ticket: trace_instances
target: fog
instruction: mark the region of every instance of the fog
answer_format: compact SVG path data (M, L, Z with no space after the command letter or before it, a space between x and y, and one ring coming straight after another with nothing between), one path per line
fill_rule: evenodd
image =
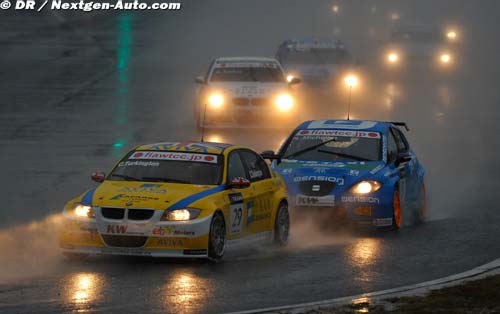
M131 29L126 42L130 47L129 72L113 72L108 78L95 81L61 105L42 105L37 102L46 88L57 95L59 82L46 78L60 70L70 76L74 73L71 63L57 61L44 65L32 50L23 57L36 63L36 68L26 66L19 74L7 66L0 80L11 88L0 91L0 112L5 115L0 126L2 143L9 154L1 154L0 161L4 166L22 161L6 171L0 195L6 201L0 209L1 224L0 245L2 268L0 279L36 276L56 269L59 264L55 220L65 202L93 185L87 179L90 172L97 169L109 169L116 158L135 145L145 142L198 139L200 135L194 126L192 108L197 87L193 82L194 77L203 73L212 59L221 56L273 56L279 44L287 38L310 36L335 36L342 40L359 62L360 89L353 94L352 116L356 118L406 121L411 129L407 134L414 150L425 167L430 219L446 219L490 210L489 204L498 203L499 174L499 95L500 63L498 58L500 5L499 1L370 1L366 0L332 1L309 0L305 1L241 1L184 1L182 11L177 14L135 14L127 20ZM389 78L377 67L379 42L387 36L392 14L398 14L401 23L432 25L438 27L456 26L460 31L459 60L452 74L431 73L422 69ZM86 56L74 62L82 62L92 72L106 68L95 62L104 56L119 59L118 49L125 39L115 34L124 17L117 15L104 22L78 20L76 36L89 37L106 51L101 55L88 51L93 44L74 43L64 27L49 30L56 34L57 49L70 46ZM283 130L207 130L207 136L252 147L258 150L277 149L291 128ZM308 109L307 118L345 118L346 90L332 88L321 95L302 95L301 104ZM290 244L293 250L348 241L350 236L333 238L320 232L307 222L300 225L295 234L300 238L309 238L307 243L297 241ZM9 24L10 19L3 22L13 37L30 31ZM114 119L127 106L127 124L120 124ZM123 148L110 148L118 137L128 139ZM22 58L9 52L4 62L16 60L22 68ZM26 92L31 96L15 107L17 96ZM47 39L32 39L31 44L47 47ZM43 152L44 159L23 156ZM80 81L88 80L87 73L78 73ZM332 12L332 5L339 5L339 13ZM31 21L29 16L23 16L20 21ZM48 21L56 18L50 15L43 15Z

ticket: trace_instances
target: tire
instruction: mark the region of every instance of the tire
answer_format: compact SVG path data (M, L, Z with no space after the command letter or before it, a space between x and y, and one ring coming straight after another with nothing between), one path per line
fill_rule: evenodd
M89 256L89 254L82 253L68 252L63 252L63 254L66 260L71 261L79 262L81 261L85 261Z
M395 188L393 199L393 210L392 229L394 230L398 230L401 228L403 221L403 212L401 206L400 196L399 191Z
M225 252L226 244L226 228L224 218L220 212L216 212L212 218L209 234L208 252L208 256L210 260L217 261L221 260Z
M288 209L288 206L286 202L282 202L279 206L276 216L274 227L274 245L277 247L284 247L288 244L290 227L290 217Z
M425 184L423 182L421 186L421 188L420 186L418 205L415 211L415 220L416 224L420 224L424 222L426 218L427 212L427 201Z

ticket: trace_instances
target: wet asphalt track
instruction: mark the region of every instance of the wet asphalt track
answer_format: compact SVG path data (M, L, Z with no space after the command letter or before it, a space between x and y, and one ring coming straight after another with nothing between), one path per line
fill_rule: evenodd
M469 34L482 34L467 43L469 47L480 47L481 55L474 49L464 49L464 58L469 62L450 79L417 72L397 81L381 78L372 64L365 62L367 96L355 98L353 113L357 117L408 121L412 130L408 136L427 169L431 220L423 226L405 228L399 234L346 230L322 234L310 223L295 224L290 247L283 251L255 248L229 253L223 263L212 265L197 261L106 258L74 263L65 262L57 252L52 224L45 217L59 212L65 201L92 185L87 176L96 169L109 169L114 161L130 147L143 142L199 138L192 117L193 77L203 72L211 58L221 55L272 55L281 40L295 35L326 34L336 25L327 9L330 2L321 1L276 3L270 6L265 2L186 2L182 13L68 16L48 14L33 16L2 13L0 43L3 47L0 70L0 161L2 165L0 239L0 313L109 312L132 313L216 313L313 301L390 288L434 279L475 267L498 257L500 228L497 190L499 186L498 145L498 61L489 57L498 49L487 37L494 35L495 16L483 13L494 10L496 3L484 1L482 8L468 7L468 15L461 11L451 13L470 23ZM289 130L273 131L262 130L251 133L239 131L214 131L207 134L223 141L243 143L259 150L277 147ZM353 39L350 45L369 55L370 41L352 30L357 23L340 17L338 22ZM309 103L315 116L335 115L343 104L332 106L320 97Z

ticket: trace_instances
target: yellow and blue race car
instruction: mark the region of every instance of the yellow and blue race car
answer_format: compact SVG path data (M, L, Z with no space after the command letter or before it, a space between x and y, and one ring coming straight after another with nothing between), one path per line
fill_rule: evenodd
M260 155L247 148L228 144L187 142L183 143L161 143L139 146L125 155L107 176L102 172L97 172L92 175L93 180L101 183L98 187L90 190L67 203L63 211L64 223L60 235L60 246L65 254L73 257L100 254L170 257L198 257L218 260L223 257L227 245L261 241L269 241L278 246L285 246L288 241L290 223L286 188L281 176L273 171Z

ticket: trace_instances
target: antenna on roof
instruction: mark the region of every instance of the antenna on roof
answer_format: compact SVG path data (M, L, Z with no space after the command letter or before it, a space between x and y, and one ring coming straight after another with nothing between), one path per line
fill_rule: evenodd
M201 129L201 142L204 142L205 125L206 115L206 111L207 105L205 102L204 106L204 110L202 122Z

